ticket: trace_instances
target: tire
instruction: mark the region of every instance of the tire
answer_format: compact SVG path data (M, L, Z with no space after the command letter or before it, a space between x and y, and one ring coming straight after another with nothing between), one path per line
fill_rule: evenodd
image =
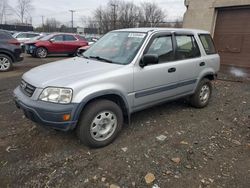
M76 55L76 53L72 53L67 55L70 57L75 57Z
M48 53L47 49L43 47L38 47L40 48L37 48L35 53L36 55L36 57L42 58L46 58L48 54Z
M198 108L202 108L207 106L211 97L212 91L212 85L209 79L204 78L204 79L201 80L197 87L195 92L190 98L190 104L194 107Z
M4 54L0 54L0 72L6 72L12 69L13 61L10 57Z
M90 147L96 148L103 147L111 143L118 135L122 127L123 121L123 116L121 108L115 103L111 101L107 100L97 100L87 105L85 109L82 114L81 118L77 127L77 135L81 142Z

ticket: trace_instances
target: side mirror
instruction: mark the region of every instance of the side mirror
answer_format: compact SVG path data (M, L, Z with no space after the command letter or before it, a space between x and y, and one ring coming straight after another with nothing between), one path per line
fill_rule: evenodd
M159 60L159 58L157 54L144 54L142 58L139 65L142 67L144 67L151 64L158 64Z
M49 40L51 43L55 42L55 39L53 38Z

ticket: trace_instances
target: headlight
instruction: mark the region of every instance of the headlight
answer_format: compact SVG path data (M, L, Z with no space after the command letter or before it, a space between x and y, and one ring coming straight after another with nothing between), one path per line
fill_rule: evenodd
M40 100L45 101L56 103L58 103L67 104L71 102L73 92L72 89L66 88L59 88L47 87L49 88L45 88L39 97Z

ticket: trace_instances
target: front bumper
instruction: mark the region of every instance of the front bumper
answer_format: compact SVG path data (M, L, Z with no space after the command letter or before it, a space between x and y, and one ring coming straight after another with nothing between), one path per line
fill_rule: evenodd
M74 129L77 123L77 119L74 119L76 113L79 105L75 103L73 104L59 104L51 103L35 100L33 100L22 92L20 87L17 87L14 91L14 99L15 103L18 108L22 109L26 117L34 122L38 123L38 124L56 129L66 131ZM64 121L63 119L63 115L65 114L70 114L71 116L70 120L68 121Z
M26 53L29 54L34 54L36 50L37 47L34 45L30 45L26 44L24 47Z
M14 62L19 62L23 60L24 59L21 49L17 48L19 49L15 49L14 52Z
M15 62L19 62L23 61L24 57L23 58L22 54L21 54L15 58Z

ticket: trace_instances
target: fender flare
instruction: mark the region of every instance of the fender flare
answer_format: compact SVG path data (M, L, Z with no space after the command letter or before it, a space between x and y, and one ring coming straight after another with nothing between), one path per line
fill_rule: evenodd
M4 54L10 57L13 62L15 61L15 57L14 56L10 51L2 49L0 49L0 54Z
M103 96L103 97L107 95L116 95L120 97L125 105L126 112L127 113L123 115L127 115L130 121L130 114L131 114L127 99L126 98L122 93L116 90L107 90L105 91L99 91L91 94L84 98L79 104L74 112L73 120L74 120L78 121L81 113L84 108L88 102L96 98L99 98Z

